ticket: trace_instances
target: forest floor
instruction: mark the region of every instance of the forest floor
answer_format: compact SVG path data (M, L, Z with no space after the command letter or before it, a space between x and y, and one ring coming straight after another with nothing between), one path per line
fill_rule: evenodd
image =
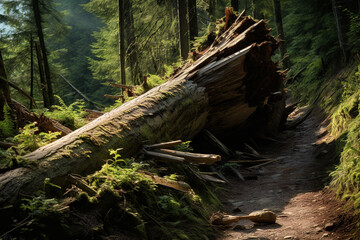
M229 229L221 230L221 235L218 239L224 240L243 239L259 239L263 240L270 239L351 239L350 227L352 218L344 212L344 205L336 200L334 193L324 186L328 175L329 163L336 155L334 144L324 144L330 137L327 130L328 121L321 121L319 115L313 112L307 119L293 131L283 132L279 137L281 142L273 142L258 148L260 153L269 157L281 159L256 171L257 179L243 181L236 179L232 179L227 191L222 197L226 213L236 215L245 215L257 210L270 209L278 215L276 224L266 225L254 225L250 220L242 220L234 225ZM295 119L306 112L305 108L299 108L289 117Z

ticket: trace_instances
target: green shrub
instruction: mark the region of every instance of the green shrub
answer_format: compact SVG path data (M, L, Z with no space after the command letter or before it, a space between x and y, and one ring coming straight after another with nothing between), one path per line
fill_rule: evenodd
M55 119L59 121L64 125L73 130L74 130L81 127L87 123L85 119L86 112L82 111L83 107L84 109L85 104L83 100L78 100L74 102L68 106L65 103L59 96L55 95L59 101L59 105L53 105L52 108L55 109L51 112L45 112L45 116Z
M11 116L11 110L8 104L5 104L3 108L4 118L4 120L0 121L0 137L9 137L14 135L15 131L14 129L15 129L13 120Z

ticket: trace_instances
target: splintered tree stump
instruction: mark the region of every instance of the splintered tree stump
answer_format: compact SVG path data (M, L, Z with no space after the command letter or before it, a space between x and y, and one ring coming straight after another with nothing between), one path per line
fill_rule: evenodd
M284 78L277 70L276 64L272 62L271 56L277 47L278 42L268 34L270 30L264 21L257 21L241 15L235 21L212 45L198 60L182 69L171 79L165 83L126 103L110 112L103 115L81 128L48 145L41 148L25 156L25 158L38 163L36 169L18 168L0 175L0 204L13 203L22 198L23 194L30 195L43 187L45 178L50 178L51 182L65 187L68 174L89 174L99 169L106 160L110 158L108 150L122 148L121 153L123 157L133 156L140 150L144 143L151 144L177 139L190 140L204 128L215 134L237 128L251 117L254 113L268 104L268 100L272 93L280 90Z

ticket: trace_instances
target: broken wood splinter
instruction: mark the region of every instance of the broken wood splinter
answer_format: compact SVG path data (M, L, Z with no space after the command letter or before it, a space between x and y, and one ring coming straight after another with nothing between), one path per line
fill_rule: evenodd
M181 144L182 142L182 140L174 140L176 141L165 142L156 144L149 145L145 145L142 147L146 149L153 148L159 149L164 148L169 148L177 146Z
M166 162L179 163L183 163L185 160L185 158L175 156L167 154L156 152L150 151L143 149L143 152L147 155L158 158L158 159L162 160L166 160Z
M157 152L171 155L181 157L185 159L185 161L200 164L205 164L210 165L215 163L216 162L221 161L221 156L219 155L212 154L208 154L192 153L179 151L166 149L161 149L157 150L154 150Z

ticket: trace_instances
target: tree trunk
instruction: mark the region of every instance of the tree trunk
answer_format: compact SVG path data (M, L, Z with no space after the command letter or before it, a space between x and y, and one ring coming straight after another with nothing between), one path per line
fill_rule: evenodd
M7 77L4 63L1 52L0 53L0 121L3 120L4 114L3 110L4 106L6 103L9 104L11 102L9 85L8 85L7 81Z
M125 53L124 34L125 23L124 20L124 2L123 0L119 0L118 3L118 14L119 20L118 24L119 28L119 47L120 67L120 74L121 84L127 85L126 84L125 65ZM122 92L126 91L124 90L126 89L122 89Z
M179 37L180 39L180 51L182 59L185 60L188 58L189 46L189 38L188 23L186 13L188 12L186 11L187 7L186 0L178 0L178 11L180 35Z
M339 46L344 58L346 59L345 43L344 36L344 30L341 23L340 15L338 9L337 3L336 0L332 0L332 6L334 17L336 24L338 38L339 44Z
M189 27L190 41L194 41L196 36L197 38L198 36L198 31L197 14L197 9L196 0L188 0L188 5L189 23Z
M216 0L208 0L209 2L209 9L208 9L211 22L215 22L216 20Z
M285 34L284 34L282 18L281 11L281 7L280 0L274 0L274 4L275 18L278 37L280 40L279 48L280 50L281 55L283 59L283 65L285 69L286 69L290 68L291 64L289 56L287 56L286 46L285 39Z
M231 6L232 6L234 11L239 11L239 0L231 0Z
M275 39L268 35L269 31L264 21L255 22L251 19L246 17L239 17L234 23L203 56L165 83L128 102L79 129L50 144L39 149L25 156L26 160L38 162L38 166L36 170L25 168L18 168L0 175L0 205L7 203L13 203L20 198L22 194L31 194L42 188L45 178L50 178L53 183L62 186L66 186L66 177L69 173L88 174L100 168L109 157L108 149L114 149L121 148L122 157L134 156L140 150L144 143L149 144L177 139L188 140L192 138L206 127L215 134L226 131L231 132L245 122L259 109L264 109L273 92L279 91L283 78L277 70L276 64L271 61L271 56L277 45Z
M44 74L44 70L42 56L40 48L38 42L35 42L35 47L37 55L38 64L40 80L42 96L43 96L43 104L45 108L50 108L51 106L49 99L48 88L47 90L46 80Z
M135 35L135 31L133 15L132 8L132 2L130 1L125 1L124 4L124 14L125 20L127 27L125 28L126 32L127 42L127 49L130 66L131 72L131 78L133 83L136 84L140 84L139 80L141 75L139 66L138 61L138 52L136 40Z
M42 55L43 64L45 76L45 81L47 88L47 92L50 106L55 104L54 103L54 97L51 78L49 65L45 43L43 32L41 16L39 5L39 1L37 0L32 0L33 9L34 13L35 21L37 29L37 32L39 40L40 48Z
M34 72L33 65L34 67L33 60L33 38L31 34L30 36L30 95L32 99L33 97L33 88L34 76ZM30 109L34 108L33 107L33 102L34 101L30 100Z

